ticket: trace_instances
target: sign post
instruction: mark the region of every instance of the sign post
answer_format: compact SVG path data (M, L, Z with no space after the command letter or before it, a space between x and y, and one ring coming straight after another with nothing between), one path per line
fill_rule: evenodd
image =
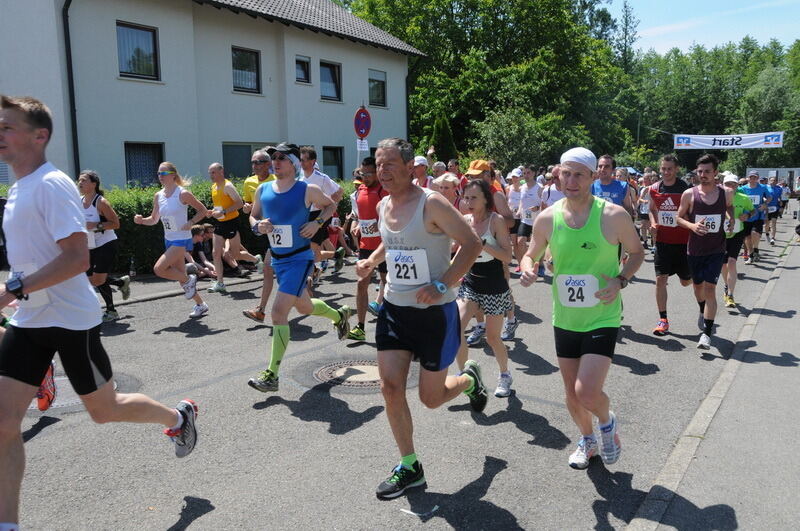
M371 130L371 117L369 111L362 105L356 112L354 118L354 128L357 138L356 142L357 156L357 163L360 163L361 159L361 153L369 153L369 145L366 139Z

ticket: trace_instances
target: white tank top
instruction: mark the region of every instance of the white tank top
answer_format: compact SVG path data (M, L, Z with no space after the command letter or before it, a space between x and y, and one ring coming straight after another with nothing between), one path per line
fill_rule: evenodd
M100 232L89 231L89 249L100 247L109 242L117 239L116 232L113 229ZM92 222L97 223L101 221L100 214L96 206L101 196L97 193L88 207L84 207L84 216L87 223Z
M481 238L484 245L497 245L498 242L492 233L491 226L491 214L485 231ZM476 259L475 262L480 263L488 262L497 259L484 249ZM467 219L470 224L472 223L472 215L468 215Z
M170 197L166 197L163 189L157 192L157 199L159 207L159 214L164 229L165 240L172 241L191 239L191 230L180 230L180 228L188 222L188 206L180 202L180 194L184 189L178 185Z
M521 200L522 190L521 186L519 191L515 191L512 186L507 187L507 201L510 208L517 218L517 211Z
M541 206L541 200L539 196L540 186L541 185L535 184L529 188L527 183L521 188L521 200L520 204L522 209L522 213L521 222L527 225L532 225L539 211L534 211L528 210L532 207Z

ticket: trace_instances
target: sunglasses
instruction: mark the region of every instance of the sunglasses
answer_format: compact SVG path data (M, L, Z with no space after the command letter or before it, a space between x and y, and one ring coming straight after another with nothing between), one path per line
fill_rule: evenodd
M177 173L173 171L160 171L156 174L158 174L158 176L164 176L172 174L173 174Z
M257 159L259 160L252 160L251 163L252 165L256 165L263 164L269 162L269 160Z
M275 153L277 154L272 155L271 160L275 161L278 160L286 160L287 158L286 156L280 153Z

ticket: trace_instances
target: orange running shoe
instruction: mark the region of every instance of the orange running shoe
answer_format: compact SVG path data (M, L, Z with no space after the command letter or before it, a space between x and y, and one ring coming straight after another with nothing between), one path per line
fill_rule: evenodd
M664 336L668 333L669 329L669 323L667 319L660 319L657 325L653 331L653 334L659 336Z
M55 362L51 362L46 374L37 392L37 406L39 410L43 412L48 410L50 408L56 397L56 387L54 379L54 370Z

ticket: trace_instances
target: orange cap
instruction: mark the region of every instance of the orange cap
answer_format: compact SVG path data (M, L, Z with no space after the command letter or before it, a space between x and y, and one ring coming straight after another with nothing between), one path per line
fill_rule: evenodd
M464 174L471 175L479 175L485 171L491 171L491 167L487 160L472 160L469 166L469 168Z

